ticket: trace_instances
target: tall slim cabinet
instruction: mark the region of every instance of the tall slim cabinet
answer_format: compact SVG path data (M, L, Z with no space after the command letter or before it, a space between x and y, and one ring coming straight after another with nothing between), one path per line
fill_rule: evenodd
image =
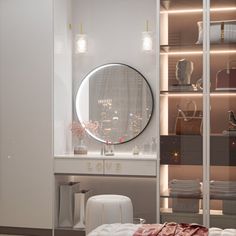
M158 41L160 41L159 53L160 65L159 75L160 81L159 95L160 114L159 118L160 142L160 196L159 200L160 206L160 221L194 222L213 227L231 228L235 227L236 217L236 164L235 160L236 152L236 121L234 115L236 111L236 88L235 78L236 42L235 38L236 20L236 1L198 0L192 1L178 0L160 0L159 19L160 33Z
M53 107L52 102L53 60L53 6L52 1L46 0L0 0L0 227L7 227L35 228L48 229L52 229L52 198L53 186L52 182L53 164L53 148L52 111Z

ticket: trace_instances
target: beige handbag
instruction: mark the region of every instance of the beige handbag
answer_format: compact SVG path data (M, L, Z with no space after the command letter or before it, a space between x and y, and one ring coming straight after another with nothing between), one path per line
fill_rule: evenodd
M175 129L176 135L201 135L202 131L202 111L197 110L197 106L195 102L193 101L188 101L186 104L186 110L182 110L179 104L177 107L178 113L176 118ZM193 105L194 110L190 110L190 105Z

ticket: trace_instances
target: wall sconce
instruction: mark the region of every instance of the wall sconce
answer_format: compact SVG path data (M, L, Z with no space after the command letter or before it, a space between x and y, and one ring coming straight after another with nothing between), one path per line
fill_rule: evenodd
M84 32L83 31L82 24L80 24L80 33L75 36L75 53L77 54L86 53L87 51L87 35L82 33Z
M142 50L145 52L151 52L153 49L153 34L150 30L149 32L149 23L147 19L146 24L146 31L142 32Z

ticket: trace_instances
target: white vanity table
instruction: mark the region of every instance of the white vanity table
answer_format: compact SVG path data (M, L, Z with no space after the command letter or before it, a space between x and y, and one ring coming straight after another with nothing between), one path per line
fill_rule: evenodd
M90 152L86 155L73 155L75 154L67 155L61 155L55 157L54 166L54 174L63 174L86 175L114 175L135 176L148 176L152 177L156 176L157 163L157 159L155 154L145 154L133 155L130 153L120 153L113 156L103 156L96 153Z

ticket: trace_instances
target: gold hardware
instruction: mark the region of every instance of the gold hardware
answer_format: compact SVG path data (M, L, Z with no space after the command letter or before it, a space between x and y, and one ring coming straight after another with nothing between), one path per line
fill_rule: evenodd
M149 22L150 21L146 20L146 30L148 33L149 29Z
M121 163L116 163L116 172L122 171L121 170Z
M83 26L81 22L80 25L80 34L83 34Z
M112 165L112 163L106 163L106 169L109 170L111 169Z
M223 44L224 40L224 22L221 22L221 41Z
M87 166L88 171L92 171L92 164L93 163L89 162L88 161Z
M102 169L102 163L97 163L96 166L97 171L101 171Z

